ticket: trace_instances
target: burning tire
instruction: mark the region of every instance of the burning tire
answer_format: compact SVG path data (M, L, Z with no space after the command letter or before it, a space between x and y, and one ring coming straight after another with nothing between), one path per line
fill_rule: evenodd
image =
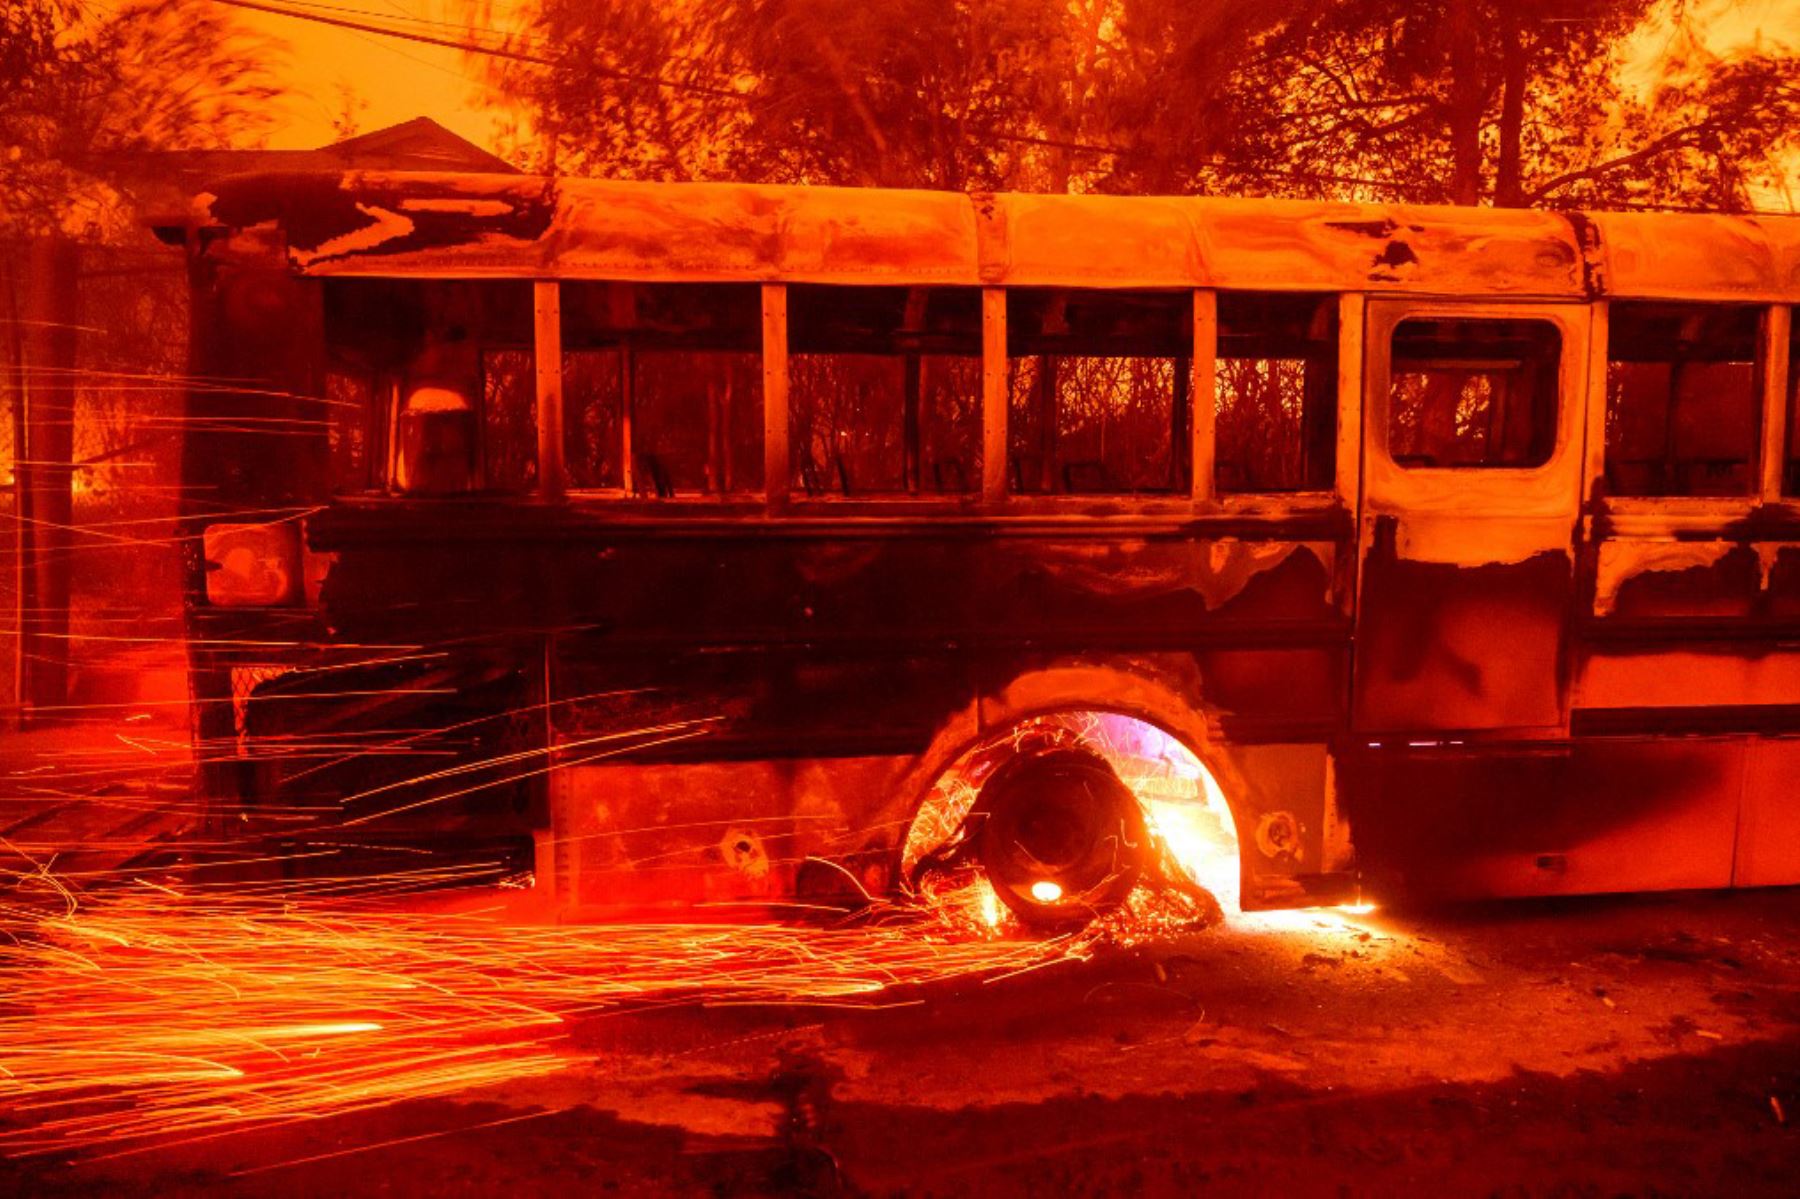
M1143 720L1117 714L1079 709L1030 717L966 751L938 779L914 816L901 852L902 887L908 896L987 933L1012 928L1042 935L1065 935L1129 903L1135 928L1206 927L1237 908L1240 851L1229 806L1202 763L1175 738Z
M971 847L998 896L1028 927L1055 933L1075 929L1124 902L1143 873L1149 840L1138 799L1101 755L1083 746L1054 742L1022 749L999 767L985 783L971 813Z

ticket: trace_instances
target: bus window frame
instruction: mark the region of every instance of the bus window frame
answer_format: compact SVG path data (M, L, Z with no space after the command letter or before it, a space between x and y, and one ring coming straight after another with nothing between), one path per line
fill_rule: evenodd
M1184 491L1130 494L1024 494L1012 492L1007 482L1009 394L1005 304L1007 288L987 288L984 303L983 509L1000 516L1114 515L1182 518L1203 515L1251 518L1316 514L1357 507L1361 485L1362 357L1367 295L1359 292L1339 292L1336 466L1332 488L1279 492L1217 492L1214 476L1218 318L1218 288L1193 288L1188 403L1185 423L1189 487Z
M1600 494L1605 468L1608 364L1610 360L1610 319L1612 302L1635 301L1645 297L1615 296L1593 303L1594 325L1589 347L1589 407L1583 482L1583 496L1594 497L1586 506L1592 514L1624 519L1618 530L1623 535L1706 531L1767 506L1800 511L1800 495L1782 495L1782 481L1786 452L1785 432L1789 402L1787 335L1792 315L1791 305L1753 301L1747 302L1760 310L1758 346L1761 391L1757 449L1759 460L1751 469L1758 485L1739 496L1613 496ZM1647 297L1656 303L1683 304L1746 303L1674 296Z
M533 280L539 464L539 484L525 498L624 513L802 516L1014 516L1119 515L1172 518L1206 514L1248 518L1356 510L1363 484L1361 440L1368 295L1360 292L1338 292L1337 434L1334 479L1330 488L1279 492L1218 492L1214 476L1218 318L1217 289L1192 288L1192 331L1187 413L1176 429L1185 424L1189 487L1175 493L1030 495L1011 492L1006 475L1008 396L1005 287L982 287L982 347L979 484L966 492L853 496L797 494L791 476L786 283L761 284L764 484L762 491L647 498L633 491L629 474L621 487L577 488L568 486L563 435L566 419L559 279ZM620 437L630 438L633 421L628 410L620 423Z
M1240 491L1218 493L1213 475L1215 404L1196 405L1196 427L1205 420L1208 458L1204 481L1199 476L1199 461L1196 456L1195 505L1235 516L1254 517L1330 511L1341 507L1353 513L1358 510L1363 486L1362 425L1364 417L1364 383L1368 302L1366 292L1338 292L1338 331L1336 391L1336 461L1331 488L1273 492ZM1197 373L1201 356L1196 345L1195 395L1215 396L1216 384L1218 320L1215 290L1210 290L1204 322L1207 329L1205 379ZM1202 322L1197 292L1197 329Z
M1761 499L1766 504L1800 506L1800 494L1786 493L1784 487L1789 451L1789 422L1796 415L1791 411L1796 401L1795 364L1792 359L1794 305L1772 304L1765 306L1762 335L1764 400L1762 452Z
M537 472L536 493L543 499L553 501L562 499L566 493L561 317L561 286L558 280L534 280L533 285L534 329L534 365L536 396Z
M1555 515L1573 503L1562 487L1586 472L1587 461L1569 462L1582 454L1585 412L1591 414L1590 376L1594 337L1591 305L1577 301L1492 300L1480 298L1419 298L1382 296L1378 310L1367 315L1363 371L1366 400L1362 415L1368 448L1362 483L1364 505L1368 510L1421 515L1444 514ZM1388 439L1391 408L1393 334L1404 321L1412 319L1489 320L1540 320L1556 325L1561 339L1557 377L1556 435L1550 456L1540 465L1525 467L1475 466L1453 467L1404 466L1393 458Z
M765 298L765 422L769 422L765 438L765 474L777 465L775 435L779 432L782 487L768 491L770 512L786 512L799 516L953 516L970 514L987 508L991 502L986 492L987 433L992 419L989 404L989 333L992 316L990 296L999 296L1002 364L1004 368L1004 288L981 287L981 394L977 397L979 458L969 487L961 492L893 491L846 495L825 490L814 494L795 488L792 477L789 357L786 284L765 284ZM772 422L769 397L780 388L782 417L779 431ZM770 368L778 356L780 371L778 382ZM917 453L918 445L907 447L909 457ZM779 306L779 317L771 316L772 305ZM857 284L834 284L848 289Z
M538 430L541 480L549 476L543 463L550 459L557 486L553 489L541 486L526 496L541 503L574 505L588 512L641 516L748 516L781 509L785 501L786 471L770 473L769 444L777 433L771 415L773 387L778 383L782 390L782 414L785 419L785 287L780 284L760 284L762 339L758 350L763 383L764 486L705 492L682 491L666 496L646 495L637 488L634 436L635 414L635 382L632 345L623 341L615 347L621 356L620 486L582 487L569 485L567 462L567 392L564 383L564 355L570 351L564 342L561 312L561 279L538 279L534 296L538 385ZM771 370L771 351L778 335L784 357L779 374ZM717 442L709 442L709 474L718 474ZM554 433L546 429L547 420L555 422Z

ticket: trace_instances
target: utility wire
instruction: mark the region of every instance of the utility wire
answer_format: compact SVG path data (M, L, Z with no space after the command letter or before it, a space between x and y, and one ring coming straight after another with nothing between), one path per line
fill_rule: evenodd
M250 0L214 0L215 3L437 46L549 67L558 65L557 60L547 56L502 46L486 45L466 40L395 28ZM595 74L622 81L647 84L698 94L743 101L743 94L734 90L690 83L611 68L593 62L587 66Z
M411 26L435 27L436 31L450 30L442 35L447 37L454 33L483 34L503 41L510 46L523 44L544 45L551 41L547 37L516 31L509 32L490 26L428 18L408 12L395 0L387 0L388 5L396 11L391 13L311 0L280 0L285 8L307 10L293 15L303 17L312 11L345 18L361 17Z

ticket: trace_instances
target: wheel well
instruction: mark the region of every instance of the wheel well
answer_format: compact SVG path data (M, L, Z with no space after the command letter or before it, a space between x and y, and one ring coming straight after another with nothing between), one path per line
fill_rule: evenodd
M1243 793L1235 772L1205 736L1204 721L1166 690L1120 672L1082 670L1083 682L1094 683L1093 674L1129 679L1139 691L1161 691L1168 706L1099 701L1009 687L1007 694L1040 702L984 705L979 727L971 720L948 727L912 776L914 801L898 858L902 879L920 856L953 835L974 802L986 774L1005 756L1007 743L1023 730L1053 725L1071 728L1103 755L1137 796L1151 825L1182 869L1213 894L1230 913L1238 910L1244 869L1240 811L1232 795ZM1058 692L1074 681L1063 677Z

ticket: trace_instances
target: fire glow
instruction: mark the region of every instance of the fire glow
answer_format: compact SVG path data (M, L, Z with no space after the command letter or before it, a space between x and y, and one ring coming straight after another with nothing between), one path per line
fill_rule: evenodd
M1189 881L1211 894L1228 917L1241 911L1239 838L1228 802L1210 771L1181 741L1152 724L1124 715L1093 711L1073 711L1046 716L1020 726L1009 735L1016 740L1046 727L1068 730L1102 756L1141 803L1156 852ZM975 805L989 765L988 747L979 747L946 773L923 803L905 842L902 858L903 871L909 871L926 855L952 837ZM1039 902L1054 903L1064 898L1056 882L1045 880L1032 886ZM990 924L999 929L1006 922L998 912ZM1036 893L1039 886L1057 888L1056 894ZM947 903L945 890L933 897Z
M997 979L1190 929L1217 917L1179 888L1139 886L1124 905L1076 934L1030 939L978 869L939 879L904 904L878 905L852 923L823 927L770 924L550 924L521 922L498 897L478 908L418 899L417 891L460 881L427 870L333 881L164 885L144 879L121 882L80 901L46 870L14 879L0 919L8 936L0 951L11 1002L0 1015L0 1100L13 1116L0 1130L0 1152L122 1154L550 1075L580 1061L570 1030L584 1019L654 1004L878 1005L906 1001L894 989L953 980ZM1223 797L1201 764L1174 739L1136 721L1081 713L1070 717L1144 802L1154 854L1237 910L1237 842ZM979 781L953 775L926 806L914 834L926 846L965 814ZM1065 902L1060 885L1044 879L1032 887L1041 903Z
M903 922L851 928L803 928L772 925L534 925L512 922L498 906L478 911L428 911L365 899L296 901L253 886L176 892L143 884L26 921L15 907L0 958L11 1000L0 1020L0 1101L14 1116L0 1132L0 1149L13 1154L79 1150L119 1153L315 1118L550 1074L577 1061L567 1037L579 1019L650 1003L876 1004L894 987L1031 970L1086 952L1086 943L1013 941L975 937L927 912Z

